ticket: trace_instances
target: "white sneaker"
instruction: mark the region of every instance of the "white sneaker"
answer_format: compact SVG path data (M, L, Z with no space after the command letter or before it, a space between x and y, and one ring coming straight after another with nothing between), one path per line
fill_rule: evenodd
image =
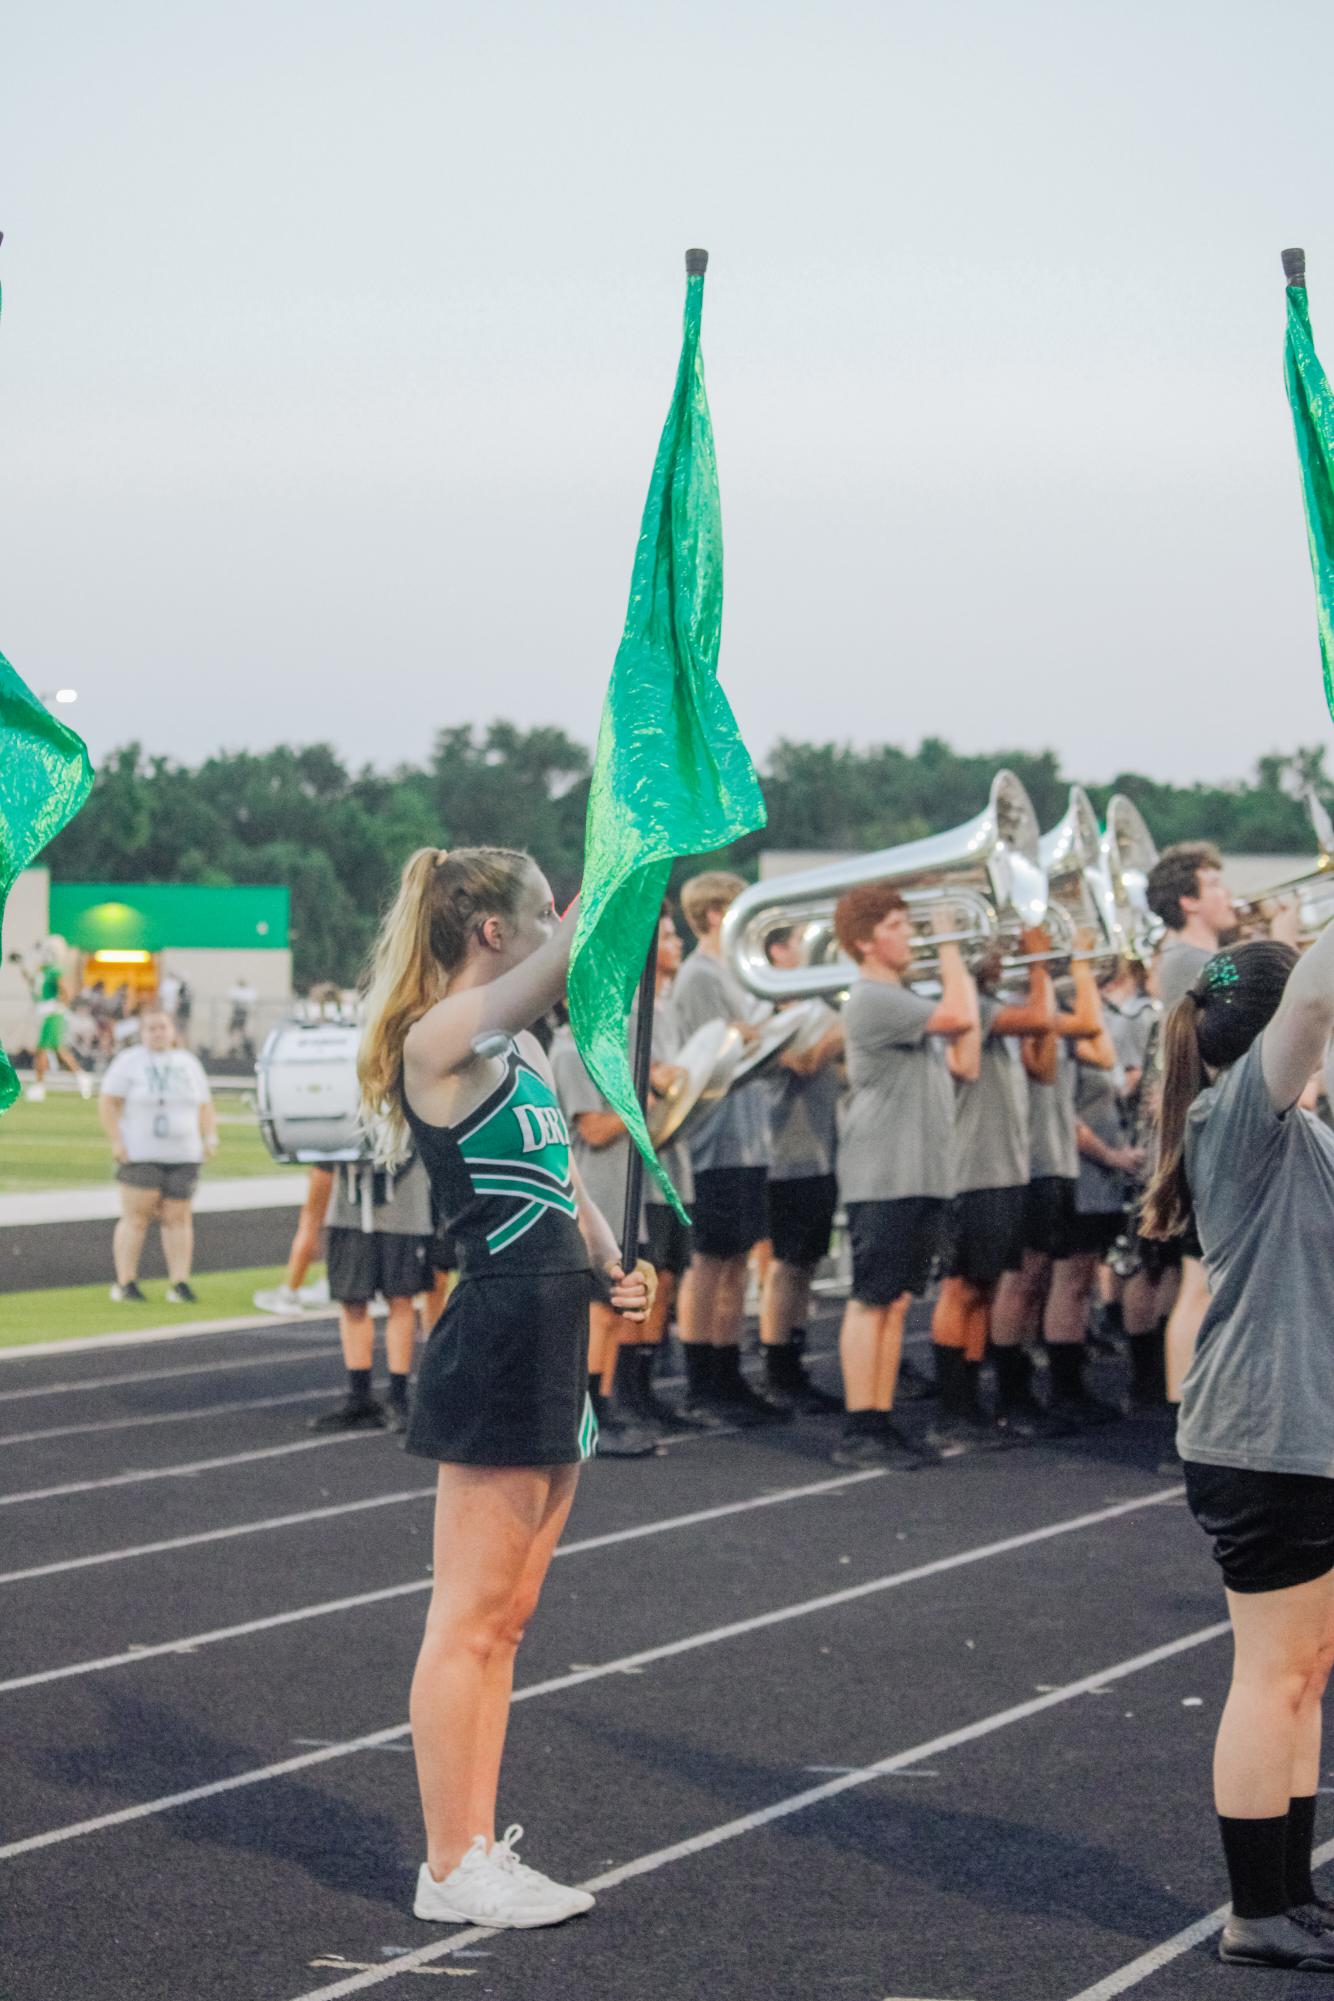
M331 1303L327 1276L299 1288L298 1297L303 1308L326 1306Z
M78 1087L81 1098L88 1101L93 1095L93 1082L86 1072L80 1071L78 1078Z
M299 1293L284 1284L274 1288L253 1293L253 1304L261 1311L284 1316L300 1315L304 1311L303 1302Z
M593 1907L595 1899L591 1893L577 1888L562 1885L520 1861L516 1851L524 1831L521 1825L516 1823L507 1828L504 1837L491 1848L489 1859L493 1867L510 1880L524 1883L531 1893L563 1907L564 1915L581 1915Z
M38 1083L34 1083L27 1088L26 1097L29 1102L41 1102L45 1100L47 1094L45 1085Z
M425 1862L420 1868L413 1908L416 1918L436 1922L479 1925L489 1929L541 1927L558 1923L575 1913L573 1908L535 1890L522 1876L504 1866L495 1867L484 1836L475 1836L459 1865L442 1881L436 1881Z

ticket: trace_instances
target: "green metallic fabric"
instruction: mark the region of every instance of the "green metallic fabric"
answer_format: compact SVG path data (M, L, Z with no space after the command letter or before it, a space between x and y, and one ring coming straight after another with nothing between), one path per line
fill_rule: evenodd
M1303 285L1287 286L1287 330L1285 348L1285 382L1293 417L1305 507L1309 547L1316 593L1318 626L1326 701L1334 717L1334 394L1315 350L1311 332L1307 291Z
M79 736L47 711L4 657L0 655L0 916L17 876L79 809L93 783L88 751ZM19 1084L11 1064L0 1049L0 1113L9 1107L19 1095Z
M696 274L687 279L683 343L675 389L653 469L634 564L626 623L603 710L589 801L581 909L569 970L568 1001L572 1033L589 1074L623 1121L661 1188L683 1219L686 1215L654 1152L634 1090L627 1046L627 1025L632 999L652 943L673 859L707 853L766 823L757 775L717 678L723 591L721 519L714 443L699 345L704 279Z

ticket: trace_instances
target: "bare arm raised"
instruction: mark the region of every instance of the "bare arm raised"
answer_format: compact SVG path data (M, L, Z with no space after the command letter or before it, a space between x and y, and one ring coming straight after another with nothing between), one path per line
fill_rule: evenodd
M1334 1028L1334 926L1327 926L1291 973L1278 1009L1262 1036L1261 1061L1269 1097L1276 1111L1284 1112L1296 1103L1312 1072L1321 1065Z
M493 977L478 981L470 980L471 961L449 993L438 1001L408 1030L404 1045L405 1070L414 1093L478 1062L472 1043L489 1032L514 1036L540 1018L564 993L578 910L577 901L535 951ZM490 943L485 934L503 921L489 916L478 928L484 942Z

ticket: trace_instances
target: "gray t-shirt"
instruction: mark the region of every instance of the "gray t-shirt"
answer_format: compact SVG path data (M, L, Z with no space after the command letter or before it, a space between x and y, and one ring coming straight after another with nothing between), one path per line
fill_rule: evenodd
M655 1001L651 1050L654 1063L673 1064L678 1060L682 1039L672 995L659 994ZM687 1210L694 1199L694 1182L689 1147L685 1142L678 1140L659 1150L659 1159ZM645 1205L665 1205L665 1197L651 1176L645 1175Z
M768 1098L760 1080L730 1089L716 1107L693 1126L688 1138L695 1173L730 1167L767 1167L769 1152ZM683 1042L711 1020L738 1021L747 1019L753 1004L728 968L711 955L697 949L684 963L673 984L672 1000Z
M955 1192L1024 1186L1029 1178L1028 1091L1018 1045L1013 1038L992 1034L992 1027L1002 1009L998 1002L984 994L979 1002L983 1035L979 1077L974 1083L955 1083Z
M1078 1119L1109 1147L1125 1146L1126 1133L1118 1086L1119 1072L1076 1061L1075 1111ZM1079 1214L1107 1214L1122 1211L1125 1202L1126 1178L1119 1170L1109 1168L1080 1152L1076 1207Z
M1076 1061L1063 1037L1058 1043L1056 1078L1053 1084L1047 1085L1027 1076L1030 1138L1029 1179L1054 1177L1078 1180L1079 1158L1075 1132L1075 1079Z
M810 1076L802 1076L780 1066L764 1080L770 1099L771 1154L768 1174L773 1181L788 1181L831 1175L835 1168L838 1109L843 1087L837 1061L830 1061Z
M1180 1001L1193 985L1201 969L1215 954L1210 950L1183 940L1173 940L1161 950L1157 965L1157 984L1163 1011L1168 1011Z
M840 1117L837 1167L840 1195L845 1202L930 1197L945 1199L953 1193L953 1084L939 1039L927 1036L926 1025L938 1004L896 983L860 978L854 981L843 1013L849 1090Z
M345 1163L336 1167L334 1187L327 1216L327 1227L363 1231L367 1226L361 1191L369 1180L372 1197L369 1214L369 1228L375 1233L429 1238L434 1232L430 1183L424 1163L415 1153L404 1170L392 1175L360 1163Z
M1211 1296L1183 1392L1177 1446L1184 1460L1245 1469L1334 1477L1334 1151L1334 1134L1303 1110L1275 1113L1265 1086L1259 1040L1191 1106L1184 1153Z
M1158 1005L1146 994L1140 994L1122 1002L1113 1001L1104 994L1102 1000L1104 1019L1122 1071L1143 1070L1155 1023L1159 1013Z
M597 1206L619 1241L623 1223L631 1142L624 1130L606 1146L592 1147L579 1131L578 1118L581 1113L608 1113L612 1108L587 1072L568 1026L557 1029L549 1055L559 1101L570 1132L571 1155L591 1201Z

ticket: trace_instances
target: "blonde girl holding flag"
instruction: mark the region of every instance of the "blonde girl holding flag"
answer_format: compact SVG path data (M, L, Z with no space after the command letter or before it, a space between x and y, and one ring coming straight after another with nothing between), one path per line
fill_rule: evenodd
M524 1928L557 1923L592 1906L590 1894L562 1886L517 1860L518 1827L495 1839L496 1796L517 1650L569 1512L580 1466L596 1436L586 1395L589 1304L599 1274L603 1298L621 1314L643 1320L651 1300L645 1271L624 1275L611 1227L581 1189L547 1059L529 1028L564 994L576 909L557 921L550 886L529 855L503 849L419 850L408 863L375 948L359 1065L363 1104L389 1166L415 1145L430 1175L436 1206L457 1245L459 1281L423 1352L406 1449L438 1463L433 1595L412 1688L411 1717L427 1842L413 1909L421 1919Z

